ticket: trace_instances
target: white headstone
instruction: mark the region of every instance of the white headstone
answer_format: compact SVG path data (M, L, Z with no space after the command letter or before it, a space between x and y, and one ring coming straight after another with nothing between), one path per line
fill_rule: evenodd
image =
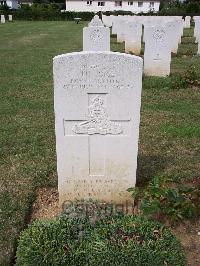
M109 16L103 15L102 13L102 20L105 26L108 27L112 27L113 17L113 15Z
M141 50L141 44L142 28L142 24L134 22L127 22L125 28L125 51L126 53L131 52L134 54L139 55Z
M195 22L194 36L196 37L196 41L198 44L198 49L197 54L200 55L200 19L196 19Z
M180 44L182 40L181 36L182 38L184 31L184 20L181 18L179 18L177 22L178 23L179 33L179 44Z
M124 42L125 40L125 29L126 21L121 19L117 22L117 42L120 43Z
M167 29L164 27L155 26L157 27L149 27L146 32L145 42L144 63L144 71L145 75L150 76L166 76L170 74L171 52L171 45L170 47L169 39L167 33Z
M5 23L5 15L1 15L1 23Z
M179 39L180 35L178 34L180 34L179 25L176 21L172 21L167 23L166 22L166 27L168 32L167 35L168 35L169 43L171 47L171 51L176 54L178 50Z
M95 15L94 17L88 25L89 27L93 26L94 27L101 27L102 26L103 28L104 25L102 21L101 20L98 15Z
M195 17L195 25L194 32L195 42L198 43L199 43L200 39L200 17Z
M9 22L12 22L13 20L12 15L8 15Z
M117 34L118 27L119 21L120 23L118 16L113 16L112 21L112 34Z
M104 27L103 23L102 22L99 18L98 16L95 16L91 22L89 23L89 27L85 27L83 30L83 51L110 51L110 30L108 27Z
M138 147L142 78L142 59L139 57L120 53L108 52L79 52L61 55L54 58L54 97L56 136L57 164L59 193L60 205L65 201L72 201L76 199L93 199L110 202L123 203L131 200L130 194L126 191L130 187L134 187L136 180L137 157Z
M190 16L186 16L185 19L184 27L186 28L190 28L191 18Z

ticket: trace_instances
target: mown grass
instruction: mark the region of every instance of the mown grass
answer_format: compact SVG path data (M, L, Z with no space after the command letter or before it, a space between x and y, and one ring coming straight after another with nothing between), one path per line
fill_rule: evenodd
M35 188L43 186L57 186L54 123L53 99L52 59L55 55L82 50L82 29L87 23L76 24L72 22L57 22L17 22L0 25L0 34L1 38L0 47L0 87L1 91L0 104L0 117L1 121L0 134L0 183L0 213L1 217L0 228L1 239L0 244L0 265L9 265L14 254L19 231L25 226L35 194ZM187 29L183 41L179 48L179 55L172 58L172 76L165 78L144 78L142 100L140 139L138 163L138 183L143 183L154 175L169 176L175 176L192 179L199 176L198 156L199 146L199 128L198 123L200 116L200 93L198 87L190 86L182 87L181 78L177 77L177 73L183 75L191 65L196 67L196 71L200 74L200 58L194 55L198 45L192 43L192 30ZM116 43L115 36L111 40L111 50L124 52L124 45ZM188 51L193 51L186 57Z

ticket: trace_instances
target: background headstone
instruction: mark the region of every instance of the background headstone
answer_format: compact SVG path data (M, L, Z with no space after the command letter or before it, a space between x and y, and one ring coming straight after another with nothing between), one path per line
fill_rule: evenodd
M117 23L117 42L119 43L123 43L125 40L125 31L126 21L124 19L120 19Z
M1 15L1 23L5 23L5 15Z
M141 44L142 28L142 24L134 22L127 22L125 28L125 51L126 53L131 52L134 54L139 55L141 50Z
M191 24L190 26L191 21L191 17L190 16L186 16L185 19L184 27L186 28L190 28Z
M145 42L144 63L144 71L145 75L150 76L166 76L170 74L171 52L171 44L170 44L168 36L166 27L162 27L157 26L153 27L149 27L146 32Z
M9 22L12 22L13 20L12 15L8 15Z
M103 23L102 22L99 18L98 16L95 16L91 22L89 23L89 27L85 27L83 30L83 51L110 51L110 30L108 27L104 27Z
M165 24L167 25L165 25L168 31L168 33L167 33L170 46L171 46L171 51L176 54L178 50L179 38L180 37L179 34L180 33L179 28L179 24L175 21L171 21L167 23Z

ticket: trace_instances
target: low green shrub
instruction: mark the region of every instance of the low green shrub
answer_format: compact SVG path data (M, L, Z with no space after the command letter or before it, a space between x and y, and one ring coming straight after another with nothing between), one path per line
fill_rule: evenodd
M115 16L122 15L130 15L128 16L132 15L131 16L135 15L133 12L129 11L115 10L117 11L106 11L102 13L107 16L113 15Z
M35 222L22 232L19 242L16 265L21 266L50 265L57 266L67 265L74 266L82 265L93 266L99 265L136 266L142 266L149 265L153 266L170 265L185 265L185 256L179 242L176 238L168 229L164 228L161 224L150 221L143 217L137 217L129 215L115 214L96 222L95 225L90 223L90 219L87 217L84 219L73 218L68 215L63 216L51 221L39 221Z
M125 216L112 217L100 223L89 233L84 241L84 250L85 248L88 264L86 265L105 265L128 266L145 266L178 265L185 265L185 259L184 254L179 242L173 234L159 224L148 220L143 217L137 217L125 215Z
M158 219L163 218L169 218L172 222L186 218L194 218L200 216L200 186L188 186L186 187L179 184L179 181L156 176L152 178L148 185L145 189L134 187L136 188L131 188L127 191L131 192L133 197L138 204L143 214L149 216L154 216Z
M48 221L37 221L30 225L28 229L24 230L20 237L19 246L17 250L17 258L16 265L20 266L53 265L82 265L77 263L80 256L78 252L81 247L79 239L79 235L81 231L79 219L71 219L66 216L64 216L57 219ZM87 229L87 223L82 222Z

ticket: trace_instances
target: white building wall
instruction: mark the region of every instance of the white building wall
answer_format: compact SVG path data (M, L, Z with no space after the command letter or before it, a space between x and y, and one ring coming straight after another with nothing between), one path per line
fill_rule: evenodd
M127 11L131 11L135 13L145 12L149 12L151 10L150 6L150 2L154 2L154 8L153 8L155 12L159 11L159 9L160 1L122 1L122 6L116 6L116 1L102 1L104 0L98 1L92 1L92 5L88 5L86 0L82 1L78 1L74 0L70 1L66 0L66 11L74 11L81 12L88 11L92 12L105 11L116 11L120 10ZM98 2L105 2L105 6L98 6ZM143 6L141 7L138 6L138 2L143 2ZM129 2L133 2L133 5L128 4Z
M6 2L8 7L10 7L12 9L18 9L18 1L13 0L11 1L12 0L7 0Z

